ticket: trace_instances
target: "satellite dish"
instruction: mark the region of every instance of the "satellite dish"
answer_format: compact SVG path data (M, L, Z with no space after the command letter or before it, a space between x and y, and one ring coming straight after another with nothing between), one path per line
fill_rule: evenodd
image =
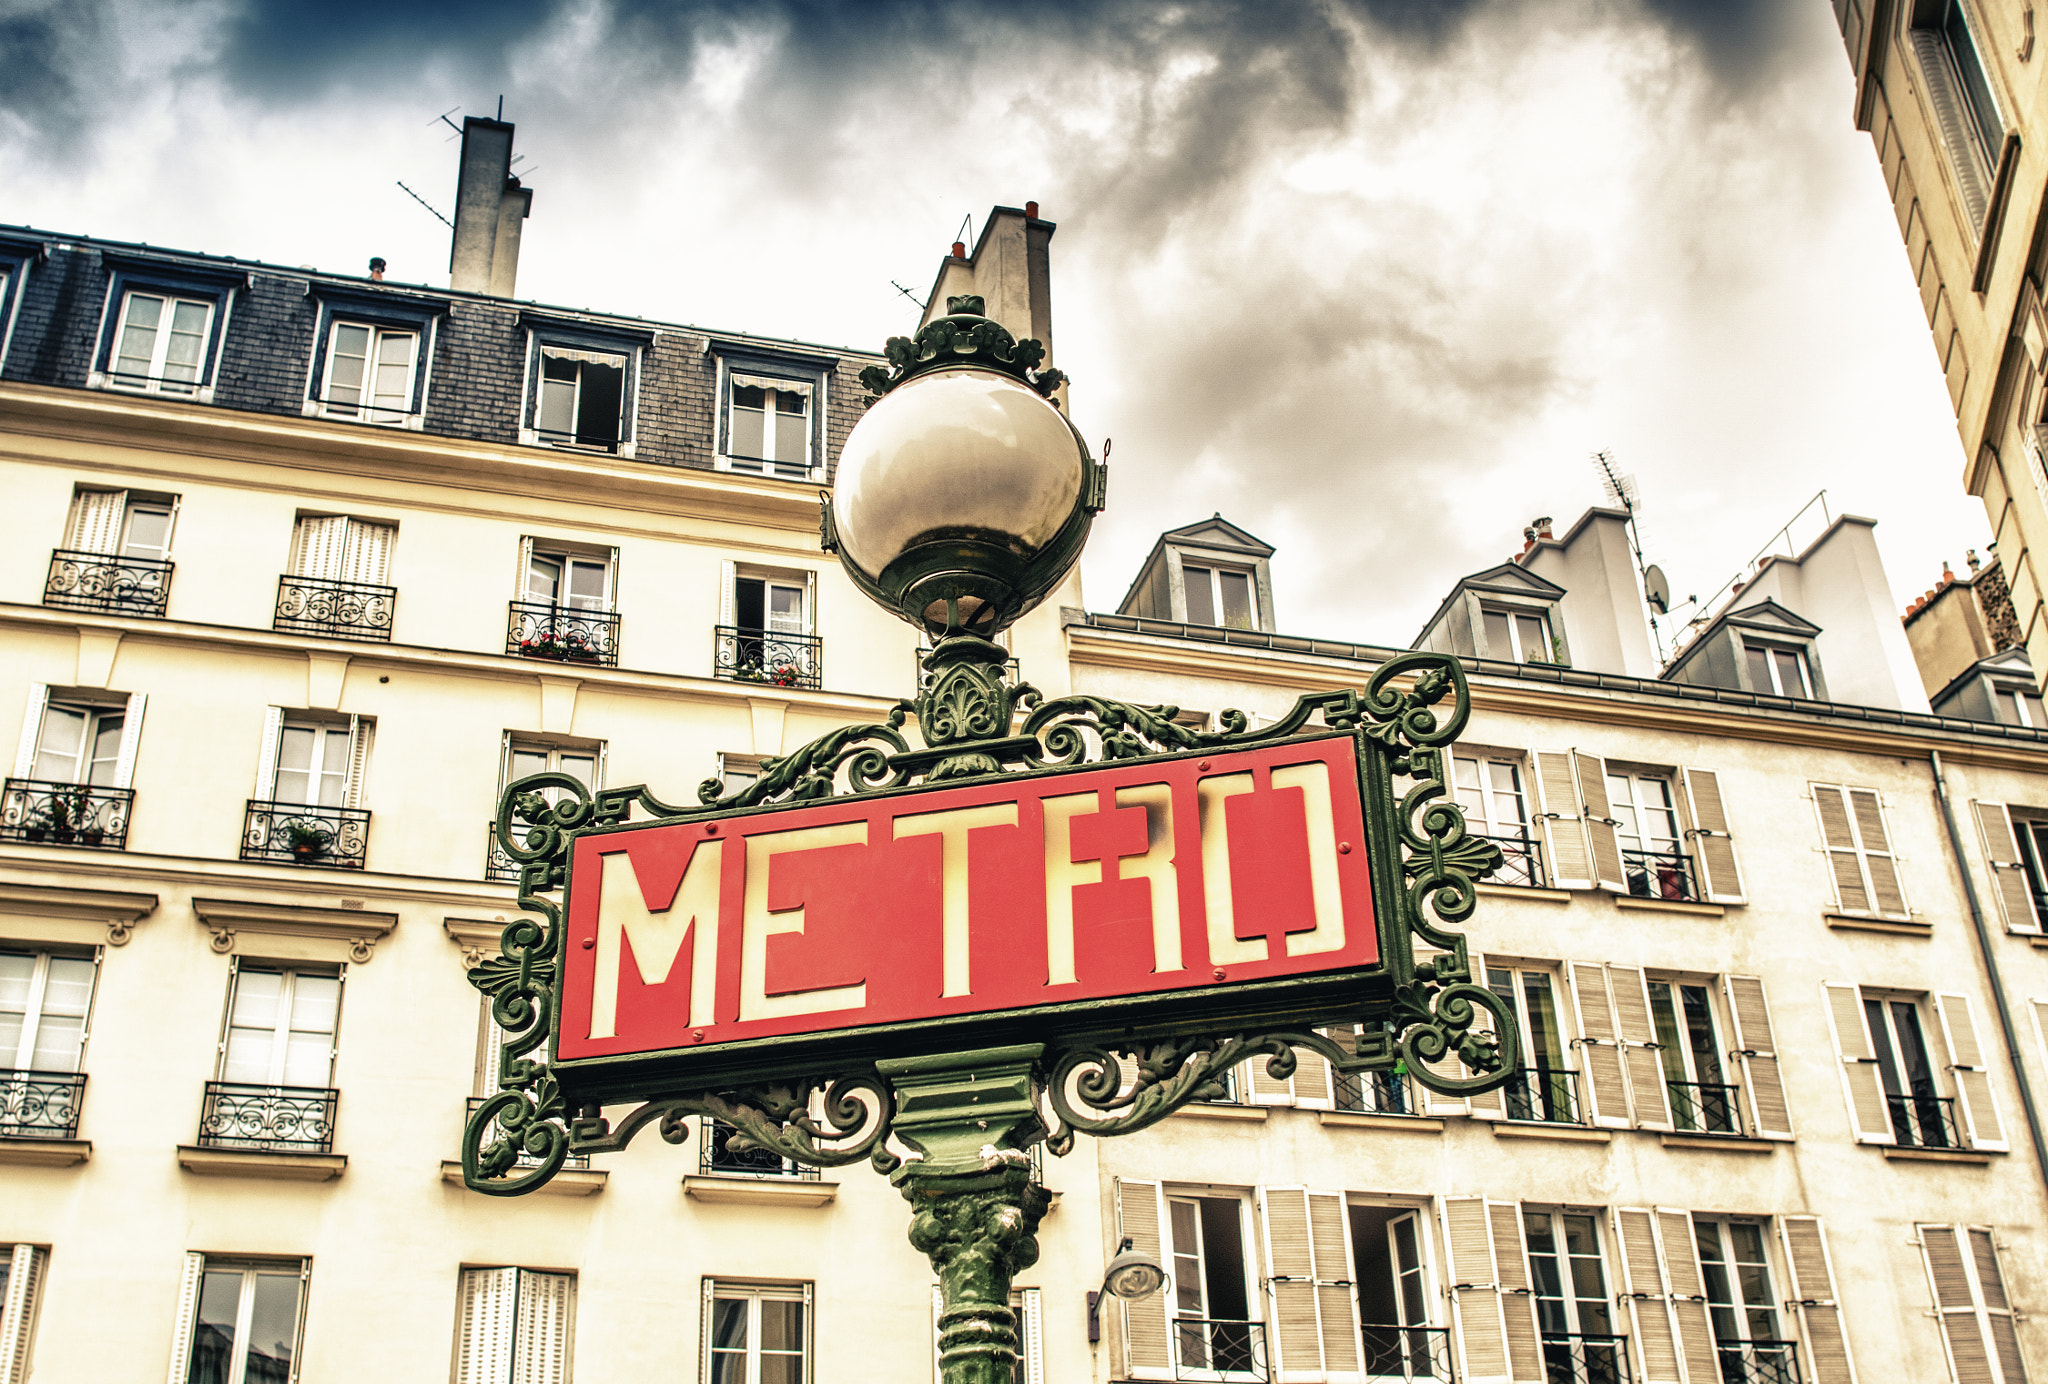
M1643 575L1645 594L1648 604L1659 614L1668 613L1670 602L1670 587L1667 579L1659 566L1652 564L1645 571Z

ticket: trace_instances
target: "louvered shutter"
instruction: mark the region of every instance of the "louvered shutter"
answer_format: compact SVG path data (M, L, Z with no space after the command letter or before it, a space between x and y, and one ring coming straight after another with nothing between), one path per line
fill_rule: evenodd
M1870 884L1872 902L1876 912L1883 915L1906 916L1908 911L1878 796L1873 790L1851 788L1846 790Z
M48 1255L34 1244L12 1245L4 1296L0 1298L0 1384L24 1384L28 1379L35 1332L38 1297L43 1267Z
M2016 1338L2015 1320L1991 1231L1982 1227L1968 1227L1965 1232L1971 1251L1970 1257L1984 1313L1984 1323L1992 1344L1992 1352L1999 1364L2004 1384L2025 1384L2027 1376Z
M1265 1254L1269 1311L1268 1348L1273 1360L1273 1378L1280 1381L1312 1381L1322 1378L1322 1348L1306 1189L1295 1187L1261 1187L1258 1193Z
M1996 900L2007 930L2015 932L2037 933L2042 930L2041 919L2036 915L2027 869L2007 807L1999 802L1973 802L1973 811L1980 828Z
M1489 1201L1487 1207L1505 1315L1511 1375L1516 1384L1544 1384L1549 1375L1540 1348L1535 1298L1530 1281L1523 1222L1518 1202Z
M1601 1127L1625 1128L1629 1126L1628 1090L1605 970L1599 963L1573 961L1567 967L1580 1036L1577 1041L1580 1063L1586 1076L1585 1089L1590 1095L1590 1122Z
M1964 1246L1954 1225L1919 1225L1923 1257L1953 1377L1957 1384L1998 1384L1999 1377L1993 1369L1993 1352L1966 1264Z
M1858 1143L1895 1144L1897 1139L1890 1122L1888 1109L1856 986L1823 981L1824 1000L1839 1061L1852 1127Z
M270 800L274 798L276 776L282 725L283 708L273 706L267 708L263 725L253 797L259 800Z
M1775 1048L1774 1032L1768 1010L1763 983L1758 977L1724 976L1724 994L1735 1029L1736 1055L1740 1059L1753 1120L1752 1132L1763 1138L1784 1139L1792 1138L1786 1094Z
M1239 1066L1240 1089L1246 1092L1246 1097L1250 1104L1265 1106L1292 1106L1295 1102L1295 1078L1277 1079L1269 1073L1269 1056L1262 1054L1253 1057Z
M1984 1062L1973 1003L1968 996L1956 993L1938 993L1932 996L1950 1062L1950 1071L1971 1148L1989 1151L2008 1151L2010 1146L2003 1131L2001 1115Z
M308 517L299 519L293 563L293 575L316 580L340 580L342 573L349 520L342 516Z
M1438 1197L1438 1211L1448 1248L1452 1281L1449 1293L1459 1359L1458 1377L1467 1384L1508 1384L1511 1380L1503 1303L1486 1203L1479 1195Z
M1536 777L1542 811L1539 819L1549 886L1560 889L1588 889L1594 886L1592 855L1581 814L1582 809L1574 776L1573 757L1567 752L1538 751L1534 756L1537 770Z
M522 536L519 543L513 600L523 602L535 600L530 585L535 542L531 536Z
M719 601L719 626L736 627L736 563L728 560L721 562Z
M608 550L605 572L605 583L603 595L604 611L611 612L618 610L617 602L620 550L615 546Z
M1676 1329L1671 1310L1670 1289L1665 1281L1652 1210L1647 1208L1616 1208L1611 1212L1615 1238L1621 1250L1624 1288L1643 1367L1645 1384L1685 1384L1680 1364Z
M518 1270L519 1279L516 1321L516 1343L510 1384L568 1384L573 1354L575 1275Z
M1606 770L1603 758L1574 751L1571 756L1584 812L1584 823L1590 849L1595 883L1599 888L1618 893L1629 893L1622 858L1617 823L1612 817L1612 808L1605 781Z
M1019 1372L1020 1384L1044 1384L1042 1289L1032 1287L1019 1290L1012 1305L1017 1315L1016 1325L1020 1344L1021 1364Z
M1809 1216L1780 1216L1777 1225L1793 1281L1793 1303L1797 1306L1813 1384L1853 1384L1856 1377L1841 1320L1825 1233L1820 1218Z
M1307 1194L1311 1251L1314 1259L1315 1290L1325 1379L1331 1384L1348 1384L1362 1378L1356 1275L1344 1193L1310 1189Z
M1714 1384L1718 1377L1718 1360L1701 1272L1693 1220L1684 1209L1656 1208L1659 1247L1674 1318L1677 1327L1680 1358L1691 1384Z
M518 1268L466 1269L461 1272L453 1384L509 1384L513 1367L518 1320L519 1272Z
M1610 965L1607 970L1610 993L1613 1001L1622 1056L1628 1074L1634 1120L1638 1127L1663 1130L1672 1128L1669 1095L1643 974L1639 968Z
M37 753L42 722L47 709L49 694L48 685L32 682L29 686L13 777L26 779L32 774Z
M1814 784L1812 792L1830 865L1839 909L1845 912L1864 913L1871 911L1870 893L1865 884L1860 855L1842 789L1833 786Z
M351 715L349 725L349 768L343 803L347 808L361 808L366 800L367 772L374 740L375 722Z
M1293 1082L1295 1090L1295 1106L1307 1109L1333 1109L1333 1072L1328 1060L1319 1053L1306 1048L1295 1048L1298 1065ZM1355 1041L1355 1035L1346 1034L1347 1041Z
M341 561L341 579L352 582L381 585L388 584L391 551L396 530L394 526L348 519Z
M112 786L118 788L132 788L133 773L147 698L145 693L131 693L127 699L121 736Z
M1686 767L1680 773L1692 820L1691 849L1700 880L1701 897L1709 903L1742 904L1746 899L1717 773L1707 769Z
M190 1357L200 1288L204 1271L205 1257L202 1252L187 1251L178 1296L167 1378L167 1384L187 1384Z
M1173 1379L1168 1350L1168 1309L1171 1292L1162 1292L1140 1299L1117 1298L1123 1322L1124 1377L1154 1379ZM1163 1265L1169 1263L1161 1240L1165 1219L1161 1187L1157 1182L1116 1179L1117 1237L1130 1239L1134 1250Z
M112 555L118 552L121 529L126 507L127 491L80 490L75 495L64 546L67 550L102 555Z

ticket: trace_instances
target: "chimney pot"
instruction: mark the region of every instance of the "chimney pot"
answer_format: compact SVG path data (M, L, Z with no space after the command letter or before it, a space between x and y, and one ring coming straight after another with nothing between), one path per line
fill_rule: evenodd
M1975 549L1966 549L1966 562L1973 577L1979 572L1981 567L1981 560Z
M382 281L387 268L387 261L381 257L373 257L368 261L369 275L373 281Z
M1026 216L1034 220L1039 218L1040 214L1039 209L1039 203L1034 200L1028 200L1025 205Z
M951 252L953 258L959 259L963 259L967 258L964 242L956 241L952 243Z

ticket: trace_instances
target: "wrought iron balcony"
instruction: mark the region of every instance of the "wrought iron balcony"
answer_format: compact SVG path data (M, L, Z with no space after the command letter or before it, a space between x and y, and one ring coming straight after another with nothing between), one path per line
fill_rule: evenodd
M1174 1317L1170 1334L1175 1378L1182 1381L1265 1380L1270 1378L1263 1322L1253 1321Z
M1541 1337L1548 1384L1625 1384L1630 1379L1626 1335L1595 1333L1568 1333L1545 1331Z
M81 1098L86 1076L81 1073L62 1073L0 1069L0 1138L39 1138L67 1140L76 1138Z
M1887 1100L1891 1124L1898 1143L1901 1147L1946 1148L1957 1149L1965 1146L1956 1121L1954 1099L1923 1095L1902 1096L1888 1095Z
M1716 1347L1722 1384L1800 1384L1796 1344L1789 1341L1771 1340L1719 1341Z
M1682 1131L1735 1135L1743 1134L1739 1103L1739 1086L1666 1081L1675 1127Z
M124 849L134 794L132 789L9 778L0 792L0 840L120 850Z
M1540 843L1526 834L1513 835L1482 835L1482 839L1492 840L1500 847L1503 857L1502 863L1488 879L1488 883L1518 887L1542 888L1546 884L1542 864Z
M174 564L170 561L54 549L42 604L49 607L147 617L164 617Z
M591 1166L589 1154L573 1154L566 1155L563 1167L571 1169L587 1169ZM517 1154L516 1165L522 1168L537 1167L542 1160L522 1151ZM507 1137L501 1126L494 1120L491 1133L484 1138L484 1146L488 1147L498 1139ZM489 1097L470 1097L467 1102L465 1117L473 1116Z
M819 637L735 626L716 626L713 675L720 679L768 684L772 686L816 690L822 686L822 641Z
M1624 875L1630 894L1637 897L1694 902L1699 900L1691 859L1681 851L1659 851L1622 849Z
M617 666L620 619L617 613L564 607L545 602L510 601L506 654L558 662Z
M209 1148L327 1154L332 1152L334 1117L339 1092L335 1089L270 1086L210 1081L206 1085L197 1143Z
M1335 1073L1333 1083L1334 1105L1339 1110L1397 1115L1416 1115L1423 1112L1416 1090L1407 1076L1381 1071L1360 1073Z
M520 881L522 867L505 852L497 837L494 823L487 823L487 852L484 878L487 882L516 884Z
M701 1121L700 1158L700 1173L813 1180L819 1180L819 1170L784 1158L770 1150L757 1147L740 1148L732 1146L732 1141L741 1131L727 1122L707 1117Z
M278 598L273 621L273 631L352 639L389 641L397 591L391 586L285 575L280 578Z
M1450 1334L1448 1328L1442 1328L1365 1323L1361 1326L1365 1366L1364 1373L1367 1378L1452 1381L1453 1375Z
M1517 1068L1503 1088L1507 1117L1512 1120L1566 1124L1582 1124L1576 1105L1575 1070L1558 1067Z
M240 857L244 861L262 861L350 869L363 869L371 814L368 810L255 800L248 801Z

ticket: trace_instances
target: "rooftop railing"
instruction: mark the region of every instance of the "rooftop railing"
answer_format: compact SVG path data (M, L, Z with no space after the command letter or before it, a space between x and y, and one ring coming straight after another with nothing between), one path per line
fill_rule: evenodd
M53 550L42 604L52 608L163 618L174 565L171 561L68 550Z

